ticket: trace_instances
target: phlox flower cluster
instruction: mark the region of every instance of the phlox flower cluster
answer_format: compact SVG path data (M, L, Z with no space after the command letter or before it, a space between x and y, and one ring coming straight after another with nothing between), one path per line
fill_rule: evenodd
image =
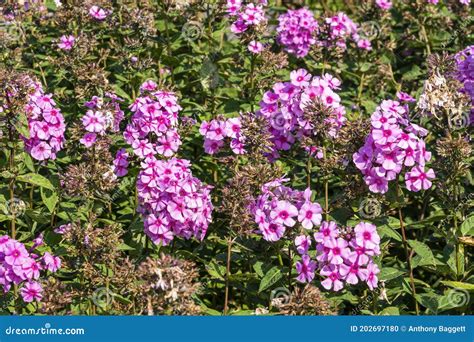
M106 93L104 97L93 96L91 100L85 103L85 105L88 109L86 113L81 119L84 128L86 132L80 142L88 148L94 145L98 136L106 135L107 131L114 132L118 132L120 129L120 124L124 117L124 112L120 109L120 104L123 100L114 94L112 93Z
M330 136L335 137L346 120L345 115L345 108L341 105L339 96L335 91L339 89L341 82L329 74L326 74L321 77L312 75L304 69L300 69L291 72L290 77L290 82L276 83L271 91L266 91L260 104L260 108L256 114L265 117L268 121L268 129L272 136L272 141L274 144L274 151L272 152L271 159L278 159L278 150L289 150L295 141L314 134L314 126L308 119L307 111L310 110L311 104L316 102L323 106L331 114L325 119L328 133Z
M201 124L199 131L205 138L204 145L205 152L212 155L218 152L224 146L226 139L230 139L230 147L235 154L244 154L245 152L243 142L244 138L241 134L241 123L240 118L233 118L227 119L223 118L221 119L214 119L209 122L203 121Z
M282 184L289 179L277 179L262 186L261 193L251 205L250 210L264 239L272 242L280 240L288 230L292 228L299 222L304 229L311 229L315 226L319 225L322 219L322 209L319 204L311 201L311 191L309 188L304 191L294 190Z
M229 16L235 20L231 26L231 31L236 34L240 34L246 31L251 27L260 25L262 23L266 22L265 14L263 6L267 5L267 0L259 0L257 4L251 3L244 4L242 0L227 0L226 9Z
M56 153L63 149L64 141L64 135L66 127L64 118L52 97L52 94L45 94L40 83L32 81L32 86L35 92L29 95L28 102L25 107L26 115L27 113L30 138L22 137L25 143L25 149L34 159L39 160L56 159Z
M457 67L458 70L457 75L458 80L463 84L461 91L469 95L471 99L471 111L470 120L471 124L474 124L474 45L468 47L456 55Z
M353 156L353 160L357 168L363 172L364 179L370 190L375 193L387 193L389 181L396 180L404 166L411 169L405 173L405 184L408 189L415 192L428 189L432 184L431 179L436 178L433 169L425 170L425 165L431 158L431 153L427 151L423 137L427 134L426 130L411 122L408 118L408 106L403 106L397 101L385 100L379 105L371 117L371 132L367 137L364 145Z
M137 185L139 205L138 211L143 215L144 220L145 232L155 244L168 245L176 235L187 239L194 237L200 240L204 238L210 222L213 208L210 195L210 187L202 184L200 180L192 175L189 161L175 158L167 160L158 160L152 156L142 162L140 174L138 176Z
M340 12L332 17L330 17L325 19L325 23L329 30L327 33L328 37L319 40L319 44L325 47L330 47L334 45L338 46L340 48L346 49L347 46L346 43L348 39L352 39L356 43L359 48L367 50L371 50L371 44L369 40L361 38L358 32L358 28L357 24L352 21L344 12Z
M35 239L33 246L28 250L23 243L22 243L5 235L0 237L0 284L6 294L13 285L21 285L20 292L24 302L31 302L35 300L40 301L42 297L43 290L38 281L41 271L46 271L55 272L61 267L61 261L58 257L46 252L41 256L33 252L37 247L43 243L41 236Z
M316 39L315 39L318 28L318 22L316 21L312 12L306 8L301 8L296 10L289 10L278 17L279 24L277 29L278 35L277 39L279 43L284 46L286 51L300 58L307 55L312 45L316 44Z
M127 126L124 133L124 137L127 143L131 145L135 155L142 159L149 158L157 154L167 157L173 156L181 144L181 140L177 130L178 122L178 114L181 108L178 103L177 98L173 92L157 90L157 84L150 80L144 83L141 87L141 96L136 99L130 107L133 113L131 121Z
M378 267L373 260L375 256L380 255L380 238L374 225L369 223L361 222L354 227L339 228L335 222L325 222L321 224L319 231L313 235L316 249L316 260L312 260L308 254L312 241L309 235L301 235L295 238L295 243L298 253L302 256L300 261L295 264L298 274L297 280L301 282L311 282L314 278L316 269L323 278L321 285L328 290L339 291L347 284L355 285L361 281L366 282L371 291L377 287L378 281L377 275L380 271Z

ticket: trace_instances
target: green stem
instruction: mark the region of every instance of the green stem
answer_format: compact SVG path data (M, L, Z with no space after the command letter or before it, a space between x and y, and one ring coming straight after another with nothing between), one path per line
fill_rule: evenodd
M400 226L402 234L402 239L407 261L407 267L409 274L410 280L411 290L415 305L416 313L419 316L419 307L418 302L416 296L416 289L414 281L413 270L411 260L412 256L411 251L409 251L406 235L406 233L401 207L400 192L400 188L397 180L396 187L396 193L398 208L398 213L400 222Z

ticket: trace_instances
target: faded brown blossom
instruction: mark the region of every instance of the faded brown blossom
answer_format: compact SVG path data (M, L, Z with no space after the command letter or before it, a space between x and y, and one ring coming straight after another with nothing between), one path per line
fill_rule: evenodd
M136 297L141 314L156 315L170 314L175 315L195 315L200 313L200 307L195 304L193 297L199 290L200 285L197 281L199 275L194 263L190 261L176 259L171 256L162 254L160 258L155 259L150 257L139 266L136 273L139 282L133 285L135 293L139 294Z
M100 198L104 197L117 186L117 179L113 172L112 165L113 157L109 151L111 141L109 137L105 136L99 136L93 147L85 150L81 155L81 159L78 163L70 164L64 172L60 173L60 179L62 188L67 195L72 196L79 196L85 198L99 197ZM67 148L69 149L77 147L77 142L80 138L82 133L82 129L76 125L70 128L70 133L72 133L72 140L76 143L69 142Z
M428 59L429 75L424 84L423 91L417 103L417 110L421 115L435 118L434 123L442 130L452 130L457 124L459 120L463 121L463 117L467 117L471 107L468 95L460 92L462 86L459 81L455 78L455 71L456 65L453 56L443 54L441 55L431 55Z
M277 298L273 301L272 305L276 307L279 313L285 315L335 315L335 311L332 309L330 304L318 288L308 283L304 288L296 287L289 298L288 302L285 300L279 302Z

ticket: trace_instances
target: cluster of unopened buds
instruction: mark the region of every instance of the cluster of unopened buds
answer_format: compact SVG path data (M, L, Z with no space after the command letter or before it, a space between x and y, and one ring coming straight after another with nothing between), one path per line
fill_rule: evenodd
M423 138L428 132L408 119L408 106L403 106L397 101L386 100L382 102L371 116L371 131L362 147L353 156L353 160L357 168L363 172L364 179L370 190L375 193L387 193L389 181L396 180L404 166L412 168L405 175L405 182L408 189L415 192L428 189L432 184L431 179L436 178L433 169L425 170L425 165L431 158L431 153L426 150L426 145Z
M89 101L84 104L88 109L86 113L81 119L84 129L87 132L80 141L85 147L89 148L94 145L98 137L105 135L107 131L114 132L118 132L120 129L120 124L124 117L124 112L120 109L120 104L123 100L114 94L112 93L106 93L104 97L95 96Z
M322 217L322 207L317 203L311 201L311 191L309 188L304 191L295 190L283 185L289 179L277 179L262 186L261 193L252 204L249 209L254 217L260 232L265 240L274 242L280 240L290 228L293 228L298 221L304 229L310 229L320 224Z
M174 93L157 89L157 84L150 80L143 83L140 89L142 95L136 99L130 107L133 113L131 121L127 126L124 133L124 137L127 143L131 145L136 156L143 159L151 157L157 154L167 157L173 156L179 148L181 144L181 140L177 130L178 124L178 115L181 108Z
M167 160L158 160L153 157L149 157L142 163L140 172L138 176L137 185L139 204L138 210L144 217L145 232L155 244L168 245L176 235L187 239L194 237L200 240L204 238L210 222L213 208L210 196L211 187L203 185L201 181L192 175L189 161L175 158Z
M41 271L46 271L55 272L61 267L61 261L58 257L46 252L41 256L33 252L37 247L43 244L42 236L35 239L32 247L28 250L23 243L22 243L5 235L0 237L0 285L2 285L4 292L7 293L13 285L21 285L20 292L24 302L41 301L43 289L38 280L39 280Z
M308 115L304 112L311 109L312 104L317 103L326 108L331 114L325 119L328 133L331 137L335 137L346 120L345 115L345 108L340 102L340 96L334 91L339 89L341 82L330 74L326 74L321 77L317 76L313 76L304 69L300 69L291 72L291 82L277 83L273 86L273 90L265 93L260 104L260 108L256 114L265 117L268 122L268 129L272 136L272 141L274 144L274 149L270 158L275 159L279 158L278 150L289 150L295 141L300 140L304 137L315 135L314 126L308 119Z
M58 152L63 148L64 142L64 135L66 127L64 118L52 97L52 94L45 94L40 83L32 80L31 84L35 92L29 95L27 104L25 110L28 119L29 133L29 137L22 137L25 143L25 149L34 159L39 160L55 159Z
M308 253L312 243L311 235L301 235L295 238L295 245L302 260L296 263L296 267L298 274L297 280L304 283L314 280L316 269L323 278L321 285L328 290L339 291L344 287L345 283L354 285L362 281L366 282L368 287L372 290L379 284L377 275L380 271L373 258L380 254L380 238L374 224L361 222L354 227L343 227L339 228L335 222L324 222L321 225L318 232L313 235L316 251L316 260L312 260Z
M204 121L201 124L199 131L205 138L204 143L204 148L205 152L212 155L219 152L220 149L224 146L226 138L230 139L230 147L235 154L245 154L244 145L244 138L241 134L241 122L239 117L227 119L223 118L211 120L210 122Z
M264 6L268 5L266 0L260 0L255 4L251 2L246 4L244 4L242 0L227 0L226 8L228 15L235 19L231 26L231 31L236 34L240 34L246 31L253 26L258 26L266 21L264 9Z

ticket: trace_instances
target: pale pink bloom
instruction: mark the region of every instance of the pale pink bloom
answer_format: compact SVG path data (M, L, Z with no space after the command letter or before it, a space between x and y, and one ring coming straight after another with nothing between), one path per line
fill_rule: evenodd
M103 9L95 5L89 9L89 15L98 20L104 20L107 16L107 12Z
M34 300L39 301L42 299L42 294L43 290L40 284L36 282L28 282L21 288L20 292L24 302L28 303L34 301Z
M82 143L85 147L89 148L89 147L93 146L96 140L97 135L94 133L87 133L80 139L80 143Z
M60 37L60 43L59 41L58 46L60 49L67 50L71 50L74 45L75 41L75 37L72 35L64 35Z
M302 225L306 229L312 229L314 224L316 226L320 224L322 219L322 210L321 206L317 203L305 202L299 211L298 220Z
M248 50L253 53L256 54L258 54L263 51L264 47L263 44L257 41L251 41L248 46Z
M293 227L296 222L293 218L298 215L298 211L296 207L287 201L281 200L277 202L277 207L270 212L270 216L276 223L280 223L285 225L289 227Z

